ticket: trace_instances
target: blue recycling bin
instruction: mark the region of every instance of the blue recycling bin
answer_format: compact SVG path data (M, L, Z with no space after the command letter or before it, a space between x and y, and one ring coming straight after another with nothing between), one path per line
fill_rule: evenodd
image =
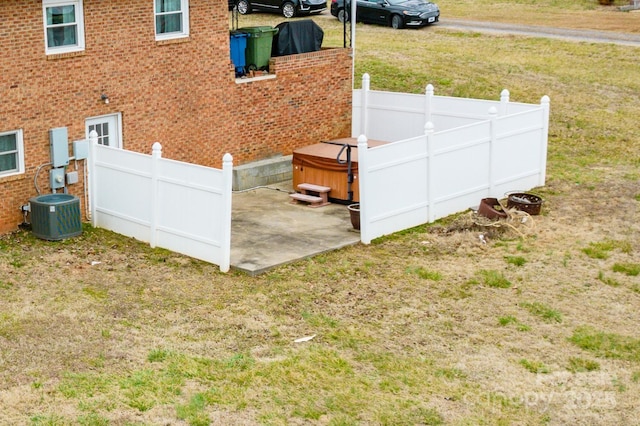
M247 43L248 34L244 32L236 31L230 31L230 56L235 68L236 75L239 76L245 74L245 69L246 63L245 54Z

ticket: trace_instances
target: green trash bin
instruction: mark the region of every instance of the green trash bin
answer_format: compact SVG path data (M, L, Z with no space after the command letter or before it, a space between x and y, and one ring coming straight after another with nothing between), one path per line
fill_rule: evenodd
M248 33L247 43L245 53L246 64L249 70L260 70L267 69L271 55L273 38L277 33L279 29L269 26L259 26L255 27L249 27L239 28L238 32Z

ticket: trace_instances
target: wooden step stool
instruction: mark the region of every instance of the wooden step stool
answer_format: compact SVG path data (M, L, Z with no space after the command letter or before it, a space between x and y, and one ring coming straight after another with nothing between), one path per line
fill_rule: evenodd
M321 207L330 204L328 200L328 195L332 188L323 186L306 183L302 183L297 186L297 188L301 193L296 192L288 195L292 198L292 203L296 203L299 201L309 203L309 207Z

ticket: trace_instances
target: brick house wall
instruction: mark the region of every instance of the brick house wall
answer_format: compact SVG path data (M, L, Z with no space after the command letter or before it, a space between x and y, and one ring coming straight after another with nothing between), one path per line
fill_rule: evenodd
M42 2L35 0L1 0L0 6L3 28L0 46L0 132L23 129L25 155L25 174L0 178L0 234L16 229L23 218L20 209L36 193L34 177L39 169L37 183L42 193L48 193L49 129L67 126L71 151L71 141L85 138L85 118L121 113L123 148L150 154L152 144L157 141L163 145L163 157L220 168L223 153L232 153L236 165L277 155L288 155L296 148L326 139L349 136L351 120L351 59L349 49L324 49L318 52L271 58L270 71L276 77L237 83L229 53L229 19L227 5L220 0L190 0L190 36L185 39L156 41L154 34L153 0L84 0L85 51L55 55L45 55ZM69 192L80 197L84 205L84 188L81 179L79 184L68 186ZM78 161L77 168L82 177L84 162ZM103 92L111 101L106 105L100 98ZM72 161L67 170L75 170L76 164Z

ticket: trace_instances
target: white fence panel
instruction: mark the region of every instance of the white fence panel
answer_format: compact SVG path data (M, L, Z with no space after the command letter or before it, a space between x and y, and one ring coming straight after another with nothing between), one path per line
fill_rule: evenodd
M415 207L415 199L426 198L427 168L427 161L424 136L416 138L368 149L370 163L376 166L370 168L370 184L375 192L384 191L384 195L372 197L370 207L378 211L383 211L393 205L394 210L406 210ZM403 173L396 173L398 167L402 169Z
M424 103L424 96L420 95L402 94L396 94L385 92L370 92L368 108L368 131L371 139L387 141L397 141L421 135L423 132L425 121L424 105L411 108L406 106L409 102L418 100Z
M500 198L508 191L530 189L544 184L545 177L549 112L549 99L545 96L539 105L509 103L508 91L502 91L500 102L433 96L432 87L427 86L427 94L403 96L386 92L372 92L368 90L368 76L364 75L361 93L354 94L354 134L360 129L372 130L372 135L359 134L358 141L361 241L368 244L373 238L422 224L478 205L480 199L490 196ZM387 141L391 143L371 148L366 147L367 138ZM421 126L422 135L416 135L417 127ZM396 124L403 126L402 130L392 129ZM427 119L441 121L436 125ZM401 135L406 137L400 140L394 138Z
M93 226L114 230L123 235L141 240L148 240L149 226L151 218L151 171L152 164L150 156L100 145L96 145L93 152L99 154L93 156L93 175L101 177L92 181L92 187L90 192L92 196L91 205L93 209L92 218Z
M433 160L432 164L433 196L431 200L433 204L433 220L467 208L487 195L490 187L491 173L491 154L490 123L486 121L478 124L461 128L446 132L432 134Z
M158 183L158 213L156 235L158 246L165 247L201 259L205 260L211 256L212 247L219 250L224 246L225 209L220 207L224 205L224 179L222 171L201 166L162 159L160 163Z
M491 126L489 121L477 123L442 132L436 132L431 135L433 157L431 178L433 182L432 213L431 220L465 209L472 205L474 200L478 200L486 195L489 190L491 175L490 146L490 139Z
M363 98L364 94L362 89L354 89L352 92L352 122L351 137L357 138L359 134L364 134L363 129L365 129L364 117Z
M433 121L435 131L444 131L454 129L459 127L464 126L470 125L481 121L480 119L466 116L456 115L449 113L432 112L431 116ZM485 116L482 120L486 120L489 116Z
M365 73L361 90L353 90L352 138L364 134L370 140L380 140L393 142L422 135L425 123L432 122L435 131L443 131L489 119L492 109L500 116L528 111L539 107L535 105L510 102L508 90L502 90L499 101L450 97L434 95L433 86L428 85L424 94L397 93L384 91L370 91L369 86L369 77Z
M433 176L435 183L434 197L436 201L450 198L463 193L475 190L477 188L488 189L489 174L490 148L489 143L475 143L465 147L463 150L447 151L439 153L434 153L433 172ZM437 139L437 135L434 135L434 139Z
M443 131L437 132L437 136L434 140L434 144L433 148L436 152L460 150L465 148L466 146L475 144L479 142L487 142L490 138L490 122L486 119L485 121L459 127Z
M522 112L529 111L533 108L531 107L536 107L537 105L513 102L508 102L505 106L506 108L504 112L504 114L517 114Z
M95 137L91 142L90 165L90 202L93 225L111 230L150 243L152 247L158 246L219 265L223 272L228 271L230 266L231 194L232 158L228 153L224 158L222 170L205 167L161 158L161 144L154 144L152 156L97 145Z
M404 229L427 222L428 212L427 162L425 145L426 141L424 136L391 144L379 146L374 148L366 148L366 138L362 136L358 140L358 153L366 151L367 155L363 157L359 155L359 170L368 170L365 182L360 181L361 215L361 238L363 242L367 241L367 235L378 236L398 231L398 223ZM398 169L402 169L403 173L397 173ZM376 165L368 167L369 162Z
M544 184L544 174L546 166L546 145L541 145L546 139L545 112L543 108L536 110L528 111L497 118L495 122L495 162L497 166L494 175L494 196L499 197L510 191L527 189Z
M433 111L445 111L453 115L457 115L463 117L470 117L478 119L486 119L489 110L492 106L497 108L500 102L487 100L438 96L434 96L432 103Z

